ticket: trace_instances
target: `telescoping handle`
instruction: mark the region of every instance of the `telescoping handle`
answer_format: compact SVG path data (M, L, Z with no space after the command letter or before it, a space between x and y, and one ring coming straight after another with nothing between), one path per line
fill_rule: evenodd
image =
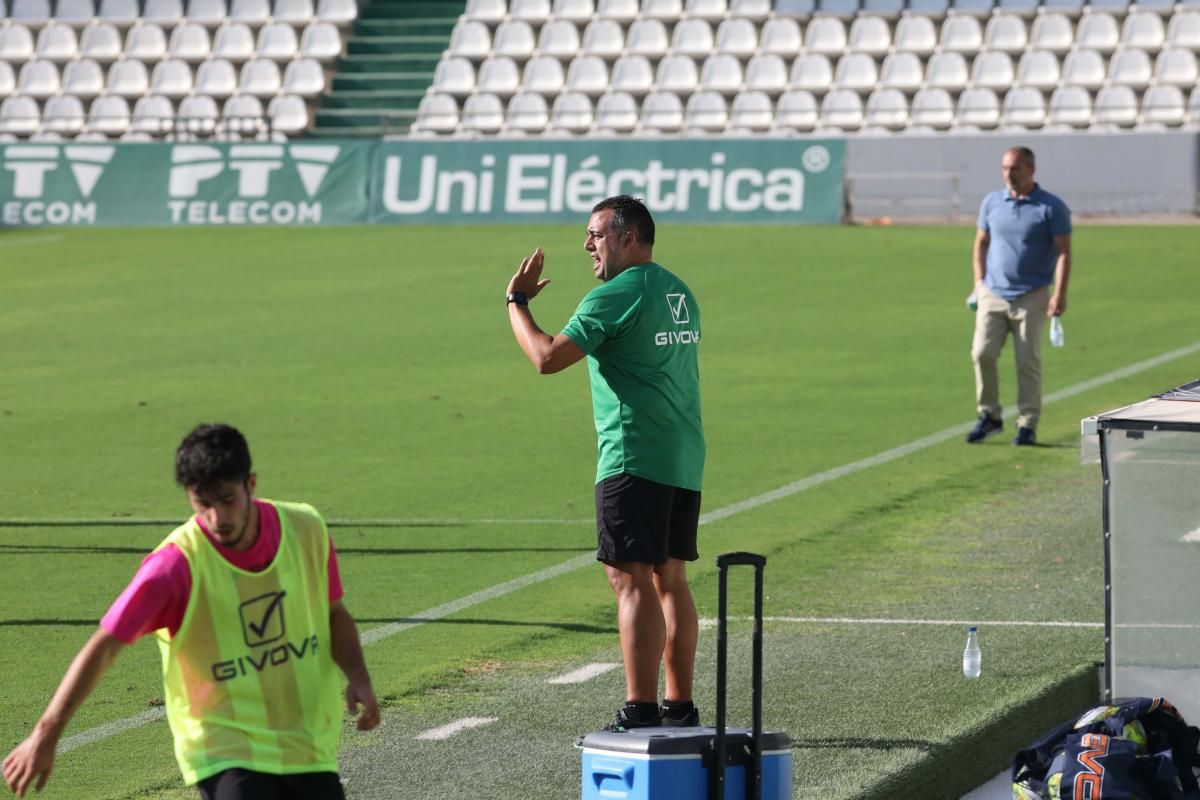
M746 766L746 788L745 797L749 800L761 800L762 676L762 637L763 573L766 562L766 556L745 552L734 552L720 555L716 559L719 575L717 650L717 686L716 729L713 746L713 767L710 773L710 800L723 800L725 781L726 721L727 601L727 583L728 567L735 565L751 565L755 570L753 652L752 661L752 688L753 722L750 761Z

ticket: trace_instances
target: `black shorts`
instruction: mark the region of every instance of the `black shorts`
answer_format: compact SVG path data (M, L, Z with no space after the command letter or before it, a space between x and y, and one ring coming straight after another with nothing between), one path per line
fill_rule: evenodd
M656 482L628 474L621 474L603 479L595 487L596 516L598 545L596 559L605 562L629 561L659 565L666 563L668 557L686 561L698 560L697 539L701 493Z
M338 774L334 772L317 772L282 775L269 774L241 768L231 768L199 781L196 786L203 800L345 800L344 790Z

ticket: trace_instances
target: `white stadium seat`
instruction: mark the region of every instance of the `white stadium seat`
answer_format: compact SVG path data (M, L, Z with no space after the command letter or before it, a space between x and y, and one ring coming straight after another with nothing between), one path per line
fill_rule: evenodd
M907 99L902 91L892 88L883 88L871 93L867 100L864 122L866 126L879 127L896 130L903 128L908 122L909 116Z
M942 26L940 37L940 44L943 51L970 53L975 53L981 49L983 40L982 28L978 19L971 16L950 16Z
M772 0L729 0L729 13L731 17L740 17L760 21L766 20L772 11Z
M186 20L198 23L210 28L214 28L228 20L227 10L225 0L188 0L186 10Z
M146 0L142 15L142 21L172 28L182 22L185 16L183 0Z
M249 26L243 23L233 23L219 27L213 35L211 57L222 59L235 63L241 63L255 57L256 52L254 35ZM181 46L187 51L200 52L201 42L198 33L191 33L186 43L181 42ZM193 29L205 30L201 25L193 25ZM176 35L185 28L176 29Z
M571 22L566 20L553 20L543 25L538 35L537 51L540 55L551 56L564 61L575 57L579 52L581 45L581 41L578 28Z
M65 64L62 74L62 90L65 94L69 94L86 99L92 98L100 94L104 87L104 71L96 61L89 59L82 59ZM0 80L0 95L8 94L12 89L5 90L3 80Z
M466 6L463 15L465 19L472 21L478 21L493 27L503 21L507 15L507 0L467 0Z
M22 24L12 24L14 25L0 27L0 60L16 64L30 60L34 57L35 47L35 40L30 30Z
M279 62L289 61L297 56L299 46L296 31L292 26L286 23L273 22L263 26L259 31L257 42L257 53L258 57L270 59Z
M98 15L102 21L107 22L121 28L125 28L135 23L139 18L140 12L138 0L100 0Z
M197 94L184 98L178 107L175 123L175 131L180 132L187 132L203 135L211 135L215 130L220 114L216 100L210 96Z
M682 129L684 118L684 108L679 96L672 92L656 91L647 95L643 102L639 122L639 128L654 132L673 132Z
M259 98L251 95L236 95L227 99L222 108L221 118L218 123L217 129L218 133L231 133L247 135L253 135L262 131L265 125L263 104Z
M544 96L540 93L522 92L513 96L508 103L505 120L505 129L511 131L517 131L525 133L538 133L544 130L549 122L549 107Z
M233 64L227 60L215 57L210 60L201 63L196 71L194 90L196 94L209 96L217 98L224 98L234 93L237 88L237 71Z
M1181 48L1167 48L1160 53L1155 64L1154 83L1161 85L1172 85L1186 88L1200 83L1200 76L1196 54L1187 49Z
M941 129L949 128L954 119L954 105L949 93L943 88L926 88L920 90L914 95L910 110L910 125Z
M594 111L592 102L588 95L578 92L567 91L555 98L550 114L550 120L548 126L548 131L559 131L573 133L583 133L591 128L594 120Z
M760 91L772 96L777 95L787 89L788 77L788 68L782 57L772 54L765 54L754 57L747 63L744 76L745 86L746 91Z
M732 55L718 53L705 59L700 70L699 87L700 91L712 91L724 95L732 96L742 89L743 81L743 72L741 64L738 58Z
M715 22L722 20L728 14L728 5L727 0L686 0L684 11L685 17L703 19Z
M476 75L474 67L468 59L454 56L445 56L438 63L435 70L430 92L440 94L446 94L458 97L463 97L469 94L475 89L476 81Z
M522 21L509 21L498 26L493 36L492 46L494 55L509 57L522 62L530 57L536 48L536 39L531 26L527 23Z
M632 23L627 32L625 42L625 52L629 55L643 55L653 58L658 58L665 54L669 47L669 39L666 28L661 20L649 19L642 19Z
M1077 127L1086 127L1092 119L1092 100L1088 91L1082 87L1074 86L1062 86L1055 90L1050 97L1047 121L1050 125Z
M503 97L507 97L516 93L520 87L520 69L513 59L506 57L492 57L482 62L476 76L477 91Z
M581 25L587 24L595 13L595 3L591 0L554 0L552 15L554 19L568 21Z
M300 39L300 57L312 58L322 62L333 61L341 55L342 47L339 30L333 23L317 21L310 24L304 29Z
M94 60L100 63L108 63L119 58L122 51L122 43L120 33L116 27L108 23L99 23L84 28L81 33L80 42L80 57ZM3 40L4 30L0 28L0 41ZM0 58L3 58L2 52Z
M52 62L41 60L31 60L22 65L18 73L17 86L17 92L22 95L38 99L45 99L60 92L61 84L60 74L57 66Z
M793 63L789 78L789 89L796 90L803 90L821 94L828 90L833 80L833 68L828 57L821 54L805 54L798 57Z
M657 68L655 78L655 89L662 91L673 92L686 95L696 89L699 81L699 76L696 63L691 57L680 55L672 55L662 59Z
M308 58L298 58L286 65L282 80L281 93L305 97L314 97L325 91L326 83L323 66L316 60Z
M707 91L698 91L689 97L685 107L683 127L688 131L706 133L715 133L723 131L727 126L729 118L727 105L725 99L720 93Z
M963 91L959 97L956 116L956 123L960 125L969 125L981 128L992 128L998 124L1000 116L1000 104L996 93L990 89L978 88L971 88Z
M812 93L804 90L793 90L784 93L777 101L776 110L776 127L791 130L811 130L816 127L820 117L818 102Z
M35 133L40 127L41 116L37 102L30 97L16 95L7 97L0 104L0 133L11 134L25 136Z
M127 98L140 96L146 93L149 87L149 75L144 63L137 60L122 59L111 65L107 75L106 94Z
M183 23L172 31L167 48L168 57L194 63L207 59L211 54L228 59L229 55L212 53L212 42L207 28L197 23ZM218 37L229 35L222 33L234 27L249 36L249 29L243 25L219 27L216 33ZM241 60L250 56L246 55Z
M1004 99L1001 120L1001 124L1033 128L1041 127L1045 122L1046 114L1045 99L1041 91L1033 88L1019 87L1008 91Z
M1110 53L1118 46L1120 37L1117 22L1112 15L1101 12L1084 14L1077 29L1075 43L1078 48Z
M1014 14L995 14L988 22L984 34L984 45L987 50L998 51L1014 54L1023 52L1028 44L1028 34L1024 19Z
M153 94L174 98L180 98L190 93L193 85L193 76L191 68L186 62L175 59L167 59L156 64L151 75L149 92Z
M1142 98L1141 113L1139 120L1139 125L1146 123L1158 123L1171 127L1182 125L1186 116L1186 100L1182 90L1178 86L1166 85L1158 85L1148 88Z
M971 85L999 90L1008 88L1014 83L1015 75L1012 59L1007 53L1001 52L989 51L978 54L973 62L971 72Z
M905 16L898 21L894 39L894 50L898 52L910 52L922 55L927 55L933 53L938 44L937 31L932 20L928 17L922 16Z
M562 63L558 58L551 56L536 56L528 61L523 69L521 86L523 92L531 92L540 94L544 96L552 96L561 92L565 83L565 77Z
M104 95L93 100L90 106L86 126L89 131L103 133L110 136L119 136L128 130L130 123L130 112L128 102L124 97L113 95Z
M565 92L581 93L590 96L595 96L603 93L607 90L609 83L609 72L607 64L601 57L592 55L580 55L571 61L568 67L565 83Z
M1180 10L1173 15L1168 26L1166 38L1166 45L1170 47L1189 48L1193 50L1200 50L1200 11L1188 11Z
M614 62L611 73L611 91L627 93L638 97L647 93L654 87L654 71L649 59L640 55L630 55L619 58Z
M1150 84L1153 74L1153 68L1149 55L1143 50L1119 50L1113 56L1110 62L1108 76L1110 84L1128 86L1138 89L1143 89Z
M624 30L617 21L605 19L599 19L588 24L583 33L581 47L581 53L602 58L606 60L614 60L623 54L625 39Z
M886 20L877 16L864 16L856 19L852 22L849 33L848 49L853 52L859 52L879 56L887 53L891 46L891 35L889 26Z
M633 131L637 124L639 111L637 101L628 93L615 91L601 96L596 102L594 128L595 132L622 133Z
M865 53L849 53L838 60L834 77L834 86L839 89L846 89L864 93L868 92L875 87L878 82L878 74L875 58Z
M740 93L733 99L730 110L729 128L751 131L765 131L771 128L775 119L774 107L770 97L765 92L751 90Z
M49 23L52 16L50 0L10 0L10 5L8 17L11 22L21 24L33 29L37 29Z
M162 28L157 24L139 22L128 29L125 40L124 57L149 62L156 62L166 57L167 51L167 37Z
M175 111L173 103L167 98L155 95L147 95L137 100L133 108L129 127L131 131L156 135L163 135L170 132L174 128Z
M479 61L487 57L491 51L491 34L486 24L477 20L467 20L457 24L452 32L447 54L467 58L473 61Z
M69 95L60 95L48 99L43 110L41 130L58 133L65 136L74 136L81 132L84 126L86 116L83 105L79 98Z
M844 22L840 19L832 17L817 17L810 22L805 33L805 49L807 53L839 54L846 49L848 41Z
M718 26L716 32L716 49L718 53L733 55L743 59L748 59L754 55L758 47L758 27L749 19L731 18L723 21Z
M941 52L932 56L926 66L926 86L932 88L940 88L956 91L964 87L970 78L967 63L962 54L955 52Z
M57 0L54 11L54 18L57 22L70 25L76 28L81 28L94 21L96 10L92 0Z
M1016 84L1046 90L1052 89L1058 85L1061 73L1058 57L1053 53L1048 51L1029 51L1020 57L1016 70Z
M669 21L675 21L682 17L684 7L683 0L642 0L641 15L645 19L657 19Z
M461 129L468 132L495 134L503 127L505 110L503 102L498 96L488 93L479 93L470 96L465 100L461 115Z
M1067 54L1063 64L1062 84L1068 86L1079 86L1091 89L1099 88L1104 82L1106 75L1104 59L1096 50L1076 50Z
M307 106L302 98L292 94L284 94L273 98L269 102L265 112L271 130L288 134L300 133L308 127L309 121Z
M863 118L863 105L861 97L856 91L836 89L826 94L821 103L820 122L823 126L828 126L845 130L855 130L862 126Z
M601 19L614 20L623 23L632 22L640 14L639 0L597 0L596 7L596 16Z
M1133 125L1137 118L1138 110L1137 96L1132 88L1128 86L1107 86L1100 89L1095 98L1093 109L1093 123L1105 124L1126 127Z
M771 54L786 57L793 57L800 52L803 46L802 30L798 22L792 19L784 18L773 18L766 21L762 27L760 39L760 49L762 54Z
M278 93L282 85L282 76L277 63L268 59L257 58L247 62L242 66L239 77L238 93L253 95L260 98L272 96Z
M324 22L329 22L341 27L348 27L357 17L357 0L318 0L316 11L316 20Z
M444 94L427 94L420 102L412 129L416 133L451 133L458 127L459 109L454 97Z
M1071 49L1075 42L1074 30L1071 21L1066 15L1058 13L1044 13L1035 19L1032 26L1029 45L1031 50L1047 50L1057 53L1064 53Z
M920 59L916 54L909 52L895 52L885 57L881 66L880 83L882 88L894 88L910 94L916 91L921 85L924 79L924 72Z
M315 11L312 0L275 0L272 9L272 21L277 22L284 22L300 28L311 24L315 16Z
M510 0L508 10L508 18L514 20L521 20L537 25L542 23L551 16L552 8L550 0Z
M699 19L684 19L674 26L669 50L676 55L684 55L696 58L702 58L713 52L715 45L712 28L707 21Z
M1140 11L1130 13L1125 19L1122 28L1121 45L1126 48L1138 48L1157 52L1164 44L1166 36L1162 17L1155 13Z
M70 61L78 56L78 38L74 28L67 24L52 22L41 29L37 37L35 49L35 57L41 59L59 63Z

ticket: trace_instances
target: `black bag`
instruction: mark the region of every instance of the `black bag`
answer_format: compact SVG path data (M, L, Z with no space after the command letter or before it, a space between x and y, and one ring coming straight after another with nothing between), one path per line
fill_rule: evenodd
M1078 718L1060 725L1026 749L1018 752L1012 760L1013 800L1200 800L1196 771L1200 769L1200 730L1187 725L1177 710L1164 698L1132 698L1093 708Z

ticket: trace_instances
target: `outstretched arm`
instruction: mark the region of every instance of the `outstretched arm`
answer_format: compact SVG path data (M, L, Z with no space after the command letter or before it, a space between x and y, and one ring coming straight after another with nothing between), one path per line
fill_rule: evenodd
M380 723L380 711L365 661L356 625L350 613L340 600L330 604L330 618L333 659L348 679L345 697L348 711L353 714L361 708L356 727L364 731L374 729Z
M22 798L31 784L40 791L50 777L54 762L57 744L66 726L126 645L101 628L89 640L79 652L68 669L45 711L27 738L18 745L3 761L3 775L9 789Z
M562 334L551 336L540 328L534 320L528 305L514 302L508 305L511 326L518 343L540 374L550 374L558 372L581 360L585 355L570 338ZM509 283L508 293L522 293L531 301L549 281L540 279L544 263L544 252L538 247L531 256L525 258Z

